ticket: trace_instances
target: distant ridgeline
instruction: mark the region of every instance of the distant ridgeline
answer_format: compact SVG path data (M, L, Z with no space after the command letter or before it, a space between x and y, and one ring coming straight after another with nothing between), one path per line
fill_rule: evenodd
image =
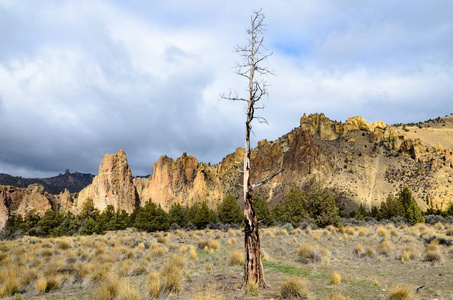
M6 174L0 174L0 185L6 185L18 187L23 188L27 188L31 184L39 184L43 186L44 190L52 194L58 194L65 191L66 188L70 193L78 192L87 186L92 183L93 176L95 175L76 172L71 174L67 169L64 174L59 174L58 176L47 178L29 178L17 177Z

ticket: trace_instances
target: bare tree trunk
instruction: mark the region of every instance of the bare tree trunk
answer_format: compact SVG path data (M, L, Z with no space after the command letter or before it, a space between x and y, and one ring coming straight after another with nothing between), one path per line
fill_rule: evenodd
M251 165L250 135L252 128L251 124L254 119L258 119L258 121L267 123L265 119L254 115L256 109L263 109L264 107L256 107L255 105L263 96L267 94L267 85L265 81L261 79L257 80L255 75L273 75L271 71L260 64L273 53L265 54L261 53L261 49L265 49L263 45L264 38L258 36L264 32L264 15L259 11L255 11L251 17L251 27L247 31L249 37L248 44L243 47L237 47L236 50L244 59L243 63L237 65L237 74L246 78L249 80L248 92L249 92L248 98L240 98L237 93L230 91L229 96L222 96L224 99L247 102L247 113L245 143L245 149L243 169L243 180L244 198L245 206L244 211L245 231L245 250L244 285L250 283L256 283L261 287L266 288L267 286L265 282L263 268L261 261L260 240L258 224L255 213L253 189L267 182L284 170L281 170L262 182L252 185L250 181Z
M244 167L243 174L244 174L243 183L245 207L244 209L245 233L245 251L244 284L251 282L256 283L261 287L266 288L267 286L265 282L263 268L261 261L260 240L258 224L255 213L254 196L253 190L250 179L250 171L251 159L250 142L251 122L254 118L253 113L254 113L253 102L250 100L248 104L245 141ZM253 84L252 80L254 70L252 66L250 73L250 85Z

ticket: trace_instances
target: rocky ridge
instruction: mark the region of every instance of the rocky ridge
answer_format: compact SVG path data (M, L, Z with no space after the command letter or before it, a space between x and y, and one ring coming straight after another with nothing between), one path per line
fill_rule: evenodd
M282 168L284 172L277 176L269 183L258 188L255 194L264 195L272 207L282 201L294 182L300 186L315 177L336 190L339 196L341 208L346 212L357 208L361 202L366 207L378 206L391 193L396 193L404 186L410 187L422 210L429 207L443 209L453 200L453 190L451 186L453 179L453 149L446 149L440 144L435 147L429 146L417 138L409 137L406 130L377 121L371 124L361 117L351 117L345 123L333 121L321 114L313 114L308 116L304 115L300 121L300 126L275 141L262 140L252 151L252 161L253 167L252 182L261 182ZM234 153L227 155L219 164L213 165L203 163L185 153L175 160L164 155L154 164L154 171L149 178L133 178L123 149L115 154L106 154L92 183L77 194L66 190L58 195L51 195L36 186L25 189L4 186L0 187L0 224L12 212L23 214L35 207L40 213L49 208L77 213L88 198L92 198L96 206L102 210L109 204L129 212L149 199L168 209L175 202L191 205L205 200L214 209L228 192L239 199L243 193L240 187L242 163L244 150L238 147Z

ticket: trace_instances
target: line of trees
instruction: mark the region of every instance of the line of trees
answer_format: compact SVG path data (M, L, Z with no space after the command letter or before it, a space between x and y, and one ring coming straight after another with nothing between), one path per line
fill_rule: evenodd
M448 208L443 211L430 208L424 213L422 212L410 191L407 187L404 187L397 196L389 194L385 201L381 203L380 208L372 207L371 210L366 210L361 203L358 210L351 213L350 217L360 220L365 220L366 217L372 217L378 220L389 219L400 217L404 218L408 223L413 224L423 222L425 221L422 215L441 215L445 217L449 216L453 216L453 202L449 204Z
M221 223L238 226L243 226L244 213L237 201L232 195L228 194L223 199L216 210L210 209L206 202L195 204L191 206L174 203L167 213L160 205L149 200L143 206L137 207L130 215L124 210L115 210L112 205L108 205L105 210L101 212L96 208L92 199L88 199L84 204L81 211L77 215L50 210L46 211L42 216L33 209L24 216L12 214L7 221L2 233L2 238L13 238L25 235L47 237L99 234L112 230L122 230L133 226L139 230L148 232L168 230L172 228L202 229L209 225ZM294 184L282 204L277 205L275 209L271 210L265 197L256 196L254 200L256 216L261 226L271 226L277 223L283 224L290 223L295 227L304 221L310 221L319 226L337 225L340 218L338 208L335 203L336 195L331 189L323 188L319 182L314 182L304 189L300 189Z

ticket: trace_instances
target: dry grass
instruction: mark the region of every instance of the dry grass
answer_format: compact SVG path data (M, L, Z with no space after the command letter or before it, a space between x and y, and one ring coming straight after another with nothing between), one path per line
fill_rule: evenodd
M284 282L280 288L280 296L284 299L308 299L309 297L309 293L306 286L306 282L303 280L297 277L293 276L294 277L287 278Z
M269 261L270 259L270 255L263 249L261 249L261 260L265 262Z
M300 261L303 263L312 263L321 261L323 257L323 255L315 246L308 244L301 244L297 252L299 262Z
M411 260L415 260L419 255L419 254L416 248L412 246L413 247L409 247L409 246L402 249L398 258L404 263L409 261Z
M358 231L358 236L361 237L366 236L368 232L367 228L361 227L360 227Z
M358 245L357 243L353 250L353 254L355 254L355 255L360 257L364 255L365 253L363 245L360 242Z
M33 242L27 238L20 241L0 241L0 293L3 297L55 299L85 297L99 299L164 299L168 298L201 299L244 298L243 292L229 287L242 278L244 256L241 245L233 243L242 232L234 230L231 235L214 230L207 231L193 231L193 239L185 231L175 232L171 235L129 231L110 232L102 236L46 239L35 238ZM421 299L432 299L452 294L453 289L445 283L446 277L435 275L447 273L452 268L453 246L448 247L435 240L424 246L425 236L420 238L420 232L440 231L430 224L402 227L383 226L389 233L389 239L381 238L372 227L340 227L341 235L334 235L335 227L312 230L310 236L303 234L301 229L297 228L288 235L277 235L274 241L271 236L281 229L277 227L266 228L262 232L261 254L267 283L271 286L271 290L260 290L259 298L268 299L275 298L286 274L302 276L310 283L310 299L343 299L346 295L352 299L369 299L386 293L381 290L397 282L404 282L410 278L410 283L417 286L425 285L419 278L427 278L439 288L423 289L417 294ZM176 263L178 272L171 272L172 268L166 267L175 255L184 262ZM340 285L336 287L332 272L341 270ZM362 284L363 280L372 282L376 279L377 288ZM295 262L300 255L306 259L308 266ZM167 244L155 242L158 237L166 237ZM437 236L442 237L450 227L446 226ZM203 242L203 250L195 251L199 242ZM232 252L240 252L234 263ZM425 263L425 261L443 263L434 265ZM347 284L342 283L341 277L348 278ZM350 254L365 258L355 260ZM379 253L389 253L375 257L379 247ZM318 236L319 240L313 243L313 236ZM320 259L321 264L311 265ZM391 247L384 247L386 240ZM302 246L293 242L295 238Z
M254 297L258 297L259 295L259 288L258 284L253 282L249 282L245 287L245 296Z
M194 298L194 300L224 300L225 298L223 294L219 291L217 289L215 286L207 285L206 285L202 288L204 289L199 290Z
M339 273L335 272L331 274L331 284L334 285L340 285L341 283L341 275Z
M137 300L141 299L141 295L137 289L130 283L129 279L125 278L123 278L120 282L115 299L122 300Z
M453 225L450 225L446 230L445 234L448 236L453 236Z
M371 247L367 247L365 251L365 255L369 257L375 257L376 255L376 250L374 248L370 246Z
M182 285L183 272L185 264L186 263L184 257L176 255L174 255L169 259L167 260L163 266L160 271L161 281L161 286L160 286L162 293L167 295L176 294L181 293L183 288Z
M0 296L3 297L13 295L19 291L19 280L17 272L16 273L17 269L14 267L7 268L9 267L0 270L0 280L2 284L0 288Z
M150 298L153 299L159 297L161 289L160 288L160 277L159 273L155 271L155 272L150 273L147 278L147 290Z
M414 299L414 290L411 286L407 285L397 285L392 288L387 298L389 300L409 300Z
M384 238L389 238L390 236L389 232L387 228L383 226L379 226L377 229L377 231L378 235Z
M383 239L379 245L377 249L379 254L387 256L389 256L391 252L393 247L391 242L387 239Z
M443 260L443 256L442 253L439 249L437 250L432 250L426 251L425 258L426 261L433 262L439 262Z
M239 265L243 265L244 261L244 254L239 250L233 250L228 257L228 265L232 266Z
M115 299L118 293L119 283L118 279L114 278L111 274L101 282L99 284L92 292L91 297L91 299L96 300Z
M192 247L194 246L190 247L189 254L191 260L197 260L197 254L194 247Z

